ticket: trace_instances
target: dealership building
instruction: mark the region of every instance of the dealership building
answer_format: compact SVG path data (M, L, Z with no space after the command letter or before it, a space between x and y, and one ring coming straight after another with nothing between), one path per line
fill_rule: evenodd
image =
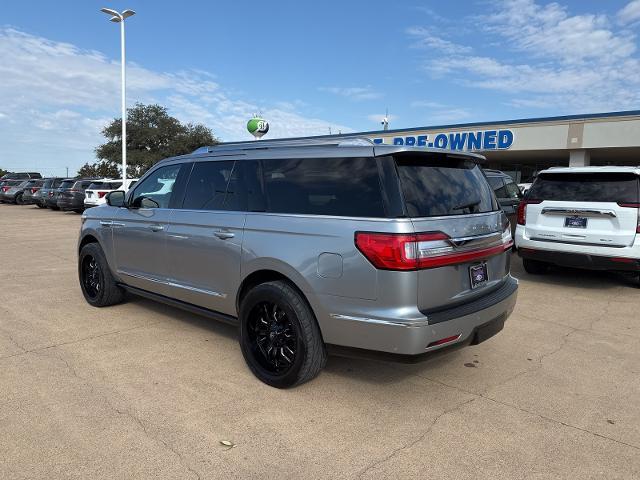
M434 147L477 152L487 157L487 167L501 170L509 174L518 182L530 182L536 172L552 166L625 165L640 165L640 110L609 113L526 119L492 122L474 123L367 132L348 135L367 136L377 143Z

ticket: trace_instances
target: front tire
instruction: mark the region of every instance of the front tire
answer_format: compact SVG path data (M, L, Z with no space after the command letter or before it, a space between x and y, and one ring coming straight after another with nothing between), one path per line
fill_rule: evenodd
M283 281L275 281L258 285L247 293L240 306L240 344L243 355L247 364L256 377L265 383L276 388L287 388L307 382L317 376L326 364L327 355L322 336L313 312L301 294L288 283Z
M78 262L79 278L82 291L86 301L91 305L95 307L101 307L113 305L122 302L125 293L123 289L117 285L112 275L101 247L96 243L89 243L81 249Z
M549 268L549 264L540 261L528 259L523 259L523 265L526 272L530 274L535 275L544 274L548 272Z

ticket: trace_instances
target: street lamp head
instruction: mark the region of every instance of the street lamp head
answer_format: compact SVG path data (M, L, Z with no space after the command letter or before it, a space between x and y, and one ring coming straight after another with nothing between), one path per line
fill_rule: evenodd
M135 15L136 12L132 10L127 9L122 12L122 16L124 20L125 19L134 15Z
M118 19L121 15L116 11L112 9L106 8L102 8L101 11L106 14L110 15L114 17L118 17Z
M114 16L112 17L111 17L110 21L115 23L119 23L123 20L120 17Z

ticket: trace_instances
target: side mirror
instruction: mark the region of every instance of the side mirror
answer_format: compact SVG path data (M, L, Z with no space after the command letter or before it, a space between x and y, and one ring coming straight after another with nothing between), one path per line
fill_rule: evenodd
M115 207L125 207L125 191L112 191L106 195L106 201L108 205Z

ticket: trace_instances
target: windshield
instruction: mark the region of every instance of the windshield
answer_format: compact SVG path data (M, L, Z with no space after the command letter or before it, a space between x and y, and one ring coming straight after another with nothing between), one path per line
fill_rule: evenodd
M637 176L630 173L599 173L546 173L540 174L528 192L528 198L539 200L590 202L605 202L638 203L640 184Z
M396 156L396 163L402 191L409 217L418 217L446 216L489 212L497 209L492 190L480 168L473 162L468 160L439 154L433 155L415 155L411 154Z

